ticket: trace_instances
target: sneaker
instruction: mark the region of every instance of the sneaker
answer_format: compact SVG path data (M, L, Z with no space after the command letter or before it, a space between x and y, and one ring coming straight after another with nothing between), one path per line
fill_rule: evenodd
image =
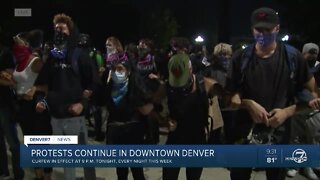
M313 180L319 180L319 178L317 176L314 172L312 168L308 167L306 167L305 169L304 167L303 173L308 179Z
M287 176L290 177L295 177L297 174L299 172L295 169L289 169L287 172Z

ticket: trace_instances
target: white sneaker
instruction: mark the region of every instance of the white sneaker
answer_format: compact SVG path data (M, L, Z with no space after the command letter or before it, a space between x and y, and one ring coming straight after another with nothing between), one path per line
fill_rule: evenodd
M287 172L287 176L291 177L295 177L297 175L298 171L295 169L289 169Z
M308 167L306 167L306 169L305 167L303 171L304 173L304 174L308 179L313 180L319 180L319 179L315 173L314 172L312 168Z

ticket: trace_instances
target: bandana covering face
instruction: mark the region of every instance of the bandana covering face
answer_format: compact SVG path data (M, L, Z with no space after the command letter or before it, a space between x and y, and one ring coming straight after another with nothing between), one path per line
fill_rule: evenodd
M61 47L66 45L68 40L68 36L69 37L67 34L60 31L55 31L54 38L54 44L57 46Z
M139 59L141 60L137 62L137 69L141 75L146 76L147 76L151 73L156 70L156 66L152 55L150 54L147 55L147 56L142 59Z
M218 64L222 67L227 71L231 60L228 60L230 59L224 56L220 56L219 58L218 56L217 63Z
M277 34L278 33L268 33L266 34L258 34L254 36L255 39L257 43L261 45L262 47L266 47L276 40Z
M126 77L126 75L122 73L112 71L112 79L114 83L112 88L112 92L111 94L113 101L116 104L114 105L119 105L120 102L127 93L128 91L128 77Z
M116 48L112 47L107 47L107 52L108 56L109 56L116 53L117 52Z
M14 45L13 49L13 53L15 57L17 66L16 67L16 71L20 72L24 70L27 67L29 58L32 53L31 52L29 48L25 46L19 45Z
M151 52L150 48L140 48L138 51L139 59L143 59L147 56L150 55L150 50Z
M149 53L146 57L145 55L145 58L144 58L139 61L138 62L139 65L148 65L152 63L152 57Z

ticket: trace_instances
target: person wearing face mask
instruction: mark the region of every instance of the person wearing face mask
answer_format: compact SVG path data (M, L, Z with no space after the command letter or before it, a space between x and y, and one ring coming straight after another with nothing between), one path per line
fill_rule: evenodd
M107 38L106 42L105 46L106 44L106 61L108 61L108 58L111 62L112 60L112 58L116 56L113 56L114 54L123 52L123 48L120 42L116 37L112 36L111 36Z
M244 132L243 137L238 137L237 142L243 144L288 144L289 141L291 117L298 111L297 95L301 90L306 89L312 94L317 94L314 77L310 71L307 63L298 49L276 40L280 29L280 22L278 14L275 10L267 7L262 7L253 11L251 15L251 28L255 43L242 50L235 52L232 58L232 64L230 84L227 85L228 91L232 92L231 103L235 108L240 108L236 121L240 123L235 126L234 133L244 130L243 123L247 121L249 128L248 132ZM231 180L249 180L251 176L252 168L231 168L230 173ZM266 172L267 180L284 180L286 177L286 168L265 168ZM320 108L317 104L318 99L312 99L305 103L314 108Z
M320 62L318 61L319 47L317 44L313 43L307 43L303 45L302 53L304 58L307 62L310 68L312 73L314 74L316 81L316 82L319 87L320 81L320 65L319 67Z
M205 128L208 122L208 105L209 107L208 99L216 95L221 87L215 80L204 77L198 74L197 75L192 72L192 67L189 56L186 53L180 52L171 57L168 64L169 78L167 85L167 92L169 115L168 127L169 131L168 138L166 144L203 144L207 143L206 140ZM163 168L163 180L178 180L180 168ZM199 180L202 173L202 167L186 167L186 179Z
M35 85L43 87L46 91L46 97L37 103L36 108L37 112L42 112L45 110L49 110L50 112L53 135L77 135L79 144L88 144L88 138L86 122L84 114L88 106L88 100L91 95L94 86L93 73L93 67L88 53L78 48L79 32L71 17L64 14L56 14L53 19L54 31L54 48L49 52L48 57L35 83ZM72 180L76 180L76 173L75 168L64 168L64 173L65 179ZM84 170L84 175L85 179L96 179L95 169L87 166Z
M146 130L147 116L153 109L153 104L152 104L149 96L144 92L145 88L142 88L143 84L141 81L139 74L132 70L134 68L132 62L131 64L132 59L129 59L127 54L123 52L118 52L112 55L112 59L108 58L106 62L108 71L106 97L107 107L109 114L107 125L107 144L144 144L144 138ZM138 180L145 180L143 168L131 168L133 179ZM119 180L124 180L128 179L128 168L123 168L117 167L116 172ZM116 38L114 38L114 42L118 42L121 46L120 41Z
M137 73L139 73L149 91L153 93L154 100L154 104L160 108L156 108L150 116L148 122L148 132L146 135L146 142L151 144L155 144L159 142L159 125L155 117L159 117L159 110L162 109L161 100L164 95L164 87L162 82L160 79L160 74L158 70L158 65L160 62L159 58L154 54L153 50L154 44L152 40L147 38L142 38L139 42L137 49L138 49L138 55L137 59L136 66Z
M233 52L231 44L223 43L219 43L214 46L212 55L209 59L209 65L205 67L202 74L206 77L212 78L218 81L221 86L225 89L230 68L228 67L231 63L231 57ZM216 114L215 116L217 117L212 120L219 120L225 124L221 124L217 122L213 122L213 124L220 125L215 127L209 140L209 143L214 144L222 144L223 140L227 143L230 143L229 137L232 132L229 127L233 121L232 117L232 113L227 106L225 99L219 98L219 108L221 108L221 120ZM225 139L222 139L222 127L224 131L223 131Z
M230 44L224 43L218 43L214 48L210 63L211 64L204 69L204 74L205 76L217 79L222 86L224 87L226 86L227 76L229 69L230 69L229 66L231 63L232 49Z
M318 56L319 52L319 46L317 44L313 43L307 43L305 44L304 45L302 51L303 56L305 60L307 60L308 63L310 68L312 68L319 64L319 61L317 61Z
M51 135L52 132L50 122L50 118L47 110L41 113L37 113L35 109L36 104L39 99L44 95L43 89L34 85L37 77L43 66L43 61L40 55L36 51L40 49L42 44L43 38L43 34L42 30L33 30L29 32L23 32L13 37L14 41L13 53L17 63L16 69L13 73L13 78L17 84L15 89L17 96L17 102L18 106L15 118L19 123L21 127L22 131L24 135ZM51 179L52 168L35 168L35 179L44 179L46 180Z
M29 108L34 106L34 96L36 89L33 85L43 65L43 63L40 57L33 54L33 50L40 46L42 40L43 32L40 30L34 30L29 32L23 32L13 37L14 41L13 52L17 64L14 72L13 73L13 79L17 82L16 91L18 97L18 101L20 108L18 113L20 118L19 120L22 130L25 135L31 135L34 131L34 123L26 122L24 117L30 117L27 119L34 119L35 110ZM36 48L33 44L32 41L38 41ZM39 34L37 39L35 38L35 34Z
M305 125L306 120L310 117L310 114L314 111L310 108L309 108L304 111L297 113L293 118L291 130L291 142L294 144L317 144L316 137L314 137L309 129L303 127L309 127ZM319 61L317 61L319 51L319 47L317 44L313 43L307 43L303 45L302 54L304 59L307 63L309 67L315 78L317 86L319 86L319 69L320 71ZM289 168L286 176L293 177L300 172L309 179L318 179L317 175L314 171L319 171L319 167L317 168L305 167L300 169L293 168ZM301 93L301 95L306 96L308 96L307 91L305 91Z
M17 123L14 119L15 112L14 103L15 95L13 90L17 83L13 79L12 74L15 68L15 64L13 55L9 48L3 45L0 39L0 160L0 179L11 179L9 168L9 163L8 158L11 157L12 168L14 179L19 180L24 180L24 170L20 166L20 148L19 150L20 143L18 135L17 127ZM8 150L10 150L11 156L8 155ZM0 36L2 37L1 31Z

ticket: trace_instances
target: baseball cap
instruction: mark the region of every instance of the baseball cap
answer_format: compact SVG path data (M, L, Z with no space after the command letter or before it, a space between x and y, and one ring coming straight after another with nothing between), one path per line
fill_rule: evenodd
M303 54L307 53L314 54L318 54L319 52L319 46L317 44L313 43L307 43L305 44L304 44L302 52Z
M169 82L170 86L175 87L181 87L187 84L188 80L190 76L189 69L189 56L185 54L180 53L171 57L168 64L169 76Z
M270 29L275 27L275 26L279 24L279 20L278 13L274 10L270 8L264 7L254 10L251 16L251 24L253 28L266 28Z

